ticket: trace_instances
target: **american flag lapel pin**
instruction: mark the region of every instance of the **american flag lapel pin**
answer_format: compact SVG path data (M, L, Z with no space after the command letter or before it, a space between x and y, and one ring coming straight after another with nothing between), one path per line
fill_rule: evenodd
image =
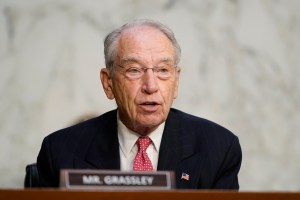
M187 173L183 172L181 178L182 179L187 180L188 182L189 178L189 175Z

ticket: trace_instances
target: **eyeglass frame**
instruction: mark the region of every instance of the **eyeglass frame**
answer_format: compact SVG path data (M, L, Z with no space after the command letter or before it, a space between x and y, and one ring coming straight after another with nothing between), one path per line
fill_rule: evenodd
M159 71L157 70L164 69L163 67L142 67L142 66L139 68L135 67L131 67L127 68L122 65L118 64L114 64L125 70L125 76L130 79L134 79L133 80L142 78L147 71L148 69L152 69L153 72L155 76L161 79L165 80L169 79L172 75L173 71L169 73L171 74L170 75L165 77L159 75ZM128 76L128 71L131 69L135 69L141 72L141 75L139 75L136 77ZM171 67L171 69L175 69L174 71L176 74L176 68L179 66L175 65Z

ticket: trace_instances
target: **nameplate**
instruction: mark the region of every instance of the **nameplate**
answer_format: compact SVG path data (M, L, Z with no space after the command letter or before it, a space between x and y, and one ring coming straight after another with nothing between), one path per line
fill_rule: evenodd
M66 189L82 189L117 190L167 190L174 189L175 187L174 173L169 171L147 172L135 172L131 171L129 172L109 170L85 170L72 169L68 170L61 170L60 175L60 187Z

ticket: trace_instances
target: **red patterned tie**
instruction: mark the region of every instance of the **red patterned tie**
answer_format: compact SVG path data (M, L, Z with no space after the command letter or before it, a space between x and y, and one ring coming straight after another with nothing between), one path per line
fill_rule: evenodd
M151 143L151 139L148 137L140 137L137 142L138 148L138 152L134 160L133 169L135 171L153 171L153 167L151 162L146 152L146 150L150 144Z

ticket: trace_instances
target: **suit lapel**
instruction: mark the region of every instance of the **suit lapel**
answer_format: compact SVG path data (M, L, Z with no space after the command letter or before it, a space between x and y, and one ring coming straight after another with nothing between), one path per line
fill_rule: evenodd
M120 165L119 146L117 132L117 114L116 110L107 115L106 117L98 121L93 129L88 131L92 131L94 136L90 143L89 147L86 152L85 158L85 162L97 169L120 169Z
M192 131L188 124L182 124L184 123L179 117L180 114L176 113L171 109L168 117L166 123L161 143L158 165L158 170L173 171L177 173L175 175L177 188L191 188L196 186L197 181L200 171L190 169L198 168L199 160L201 157L195 156L195 145L196 141L194 136L191 137ZM186 173L192 176L190 181L182 180L182 173Z
M165 127L162 138L159 155L158 165L157 169L160 170L168 170L175 171L178 164L179 164L181 156L182 150L181 146L182 146L181 136L180 131L180 124L178 118L170 111L169 115L166 121Z
M185 134L181 122L179 118L171 108L165 126L165 130L164 130L160 148L158 166L158 170L171 170L175 171L178 167L181 161L190 156L194 153L193 148L193 141L190 141L191 137L189 137L189 134Z

